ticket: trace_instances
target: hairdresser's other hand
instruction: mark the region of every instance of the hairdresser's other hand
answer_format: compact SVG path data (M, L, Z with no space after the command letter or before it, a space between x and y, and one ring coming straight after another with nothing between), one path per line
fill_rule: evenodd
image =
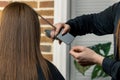
M58 23L54 25L56 28L57 29L53 29L51 32L51 37L53 40L55 36L58 35L61 30L62 30L62 33L63 35L70 31L70 26L68 24L62 23Z
M70 51L70 53L75 59L75 60L83 66L86 66L96 64L102 65L102 64L104 57L98 54L89 48L82 46L77 46L73 47Z

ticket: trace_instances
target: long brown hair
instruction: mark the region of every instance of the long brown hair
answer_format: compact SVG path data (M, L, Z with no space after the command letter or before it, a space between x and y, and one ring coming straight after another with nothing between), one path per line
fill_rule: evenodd
M120 19L117 26L115 37L116 35L116 46L117 50L116 48L117 52L117 56L116 54L118 60L119 59L120 61Z
M47 64L45 59L43 57L40 50L40 26L38 16L37 14L31 7L24 3L18 2L15 2L11 3L7 6L4 9L2 13L0 27L0 80L38 80L38 74L37 67L41 67L43 73L46 80L50 80L49 79L50 72Z

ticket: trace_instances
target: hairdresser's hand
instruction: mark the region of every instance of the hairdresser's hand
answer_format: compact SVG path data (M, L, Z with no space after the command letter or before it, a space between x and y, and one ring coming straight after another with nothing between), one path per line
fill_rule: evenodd
M62 33L63 35L70 31L70 26L68 24L62 23L58 23L54 25L56 28L57 29L53 29L51 32L51 38L54 39L54 38L58 33L59 35L59 33L62 29Z
M86 66L96 64L102 65L102 64L104 57L102 57L102 56L97 54L97 53L90 49L86 47L80 46L76 46L74 47L70 50L70 54L75 58L75 60L83 66Z

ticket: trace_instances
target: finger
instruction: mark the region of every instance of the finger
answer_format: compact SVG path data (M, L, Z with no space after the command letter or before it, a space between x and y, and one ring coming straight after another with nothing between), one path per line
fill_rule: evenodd
M85 66L90 66L90 64L83 62L85 63L79 62L80 61L76 59L75 61L80 64L80 65L84 67Z
M80 52L84 51L86 47L82 46L74 46L73 48L72 46L72 51L76 52Z
M55 37L55 30L52 30L50 34L52 39L56 38Z
M55 31L55 35L56 35L60 32L63 27L63 23L57 23L56 25L55 23L56 30Z
M90 66L95 64L93 63L83 63L77 62L82 66Z
M82 63L78 63L82 66L85 67L86 66L90 66L88 64Z
M68 31L69 33L70 27L68 24L64 24L64 28L62 32L63 35L67 33Z
M79 53L74 51L74 50L71 49L69 53L76 59L79 59L80 58Z
M75 59L75 61L79 63L79 59Z
M79 60L78 63L83 64L92 65L96 63L92 62L91 62L87 60L83 59L84 60Z

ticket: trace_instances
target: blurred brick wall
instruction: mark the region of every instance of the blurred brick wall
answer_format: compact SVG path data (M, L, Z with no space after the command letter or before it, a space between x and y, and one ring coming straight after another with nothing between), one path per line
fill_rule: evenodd
M0 15L2 11L6 5L12 2L16 2L15 1L19 2L23 2L29 5L35 10L37 10L35 11L39 13L37 14L40 14L49 21L53 24L54 9L54 0L0 0ZM41 36L41 43L40 44L42 53L44 57L50 61L54 60L53 59L52 48L52 40L46 37L44 33L44 30L47 29L51 29L51 26L45 22L45 21L40 18L38 19L40 19L41 33L42 31Z

